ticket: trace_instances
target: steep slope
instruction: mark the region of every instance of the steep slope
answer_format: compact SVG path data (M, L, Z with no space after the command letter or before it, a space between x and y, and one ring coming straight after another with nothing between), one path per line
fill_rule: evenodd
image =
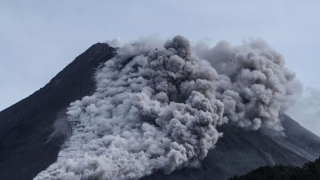
M304 157L310 161L314 161L315 159L319 158L320 154L320 139L319 137L303 127L298 123L285 114L283 114L280 118L282 119L282 123L285 128L284 132L285 132L286 136L281 137L277 136L271 136L274 140L286 148L291 150L297 154Z
M54 130L52 126L59 113L69 106L70 102L74 101L92 93L95 88L95 83L93 79L93 75L99 64L111 58L114 54L115 50L106 44L99 43L94 45L78 57L45 86L30 96L1 112L0 113L0 136L1 140L0 147L0 179L12 179L16 180L21 179L31 179L37 174L55 161L61 144L61 139L57 138L45 144L49 136Z
M39 172L45 169L57 159L58 152L64 139L63 135L57 136L47 143L48 138L54 130L53 125L56 119L63 119L65 108L69 106L70 102L80 99L84 96L92 94L95 88L95 83L93 79L93 75L99 64L106 61L115 55L115 50L106 44L95 44L76 59L55 77L44 87L27 98L1 112L0 113L0 179L31 179L36 176ZM259 131L247 131L233 126L225 125L217 128L219 131L224 133L223 137L219 139L215 149L212 149L204 160L201 167L197 169L184 169L174 172L169 175L163 175L160 171L143 179L227 179L235 175L240 175L262 166L279 164L286 165L295 165L300 166L309 160L314 160L320 152L320 138L310 132L302 127L286 115L282 115L281 118L285 129L286 137L274 137L263 133Z

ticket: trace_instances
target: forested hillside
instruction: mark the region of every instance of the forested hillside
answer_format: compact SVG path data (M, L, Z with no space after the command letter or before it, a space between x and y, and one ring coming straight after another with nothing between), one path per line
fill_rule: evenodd
M273 167L269 166L261 167L245 175L238 177L231 178L230 180L319 180L320 178L320 159L319 157L316 161L307 163L302 167L301 168L293 166L275 166Z

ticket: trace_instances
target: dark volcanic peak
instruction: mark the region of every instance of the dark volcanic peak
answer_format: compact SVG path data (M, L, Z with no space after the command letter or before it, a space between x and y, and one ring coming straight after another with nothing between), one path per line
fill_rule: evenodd
M217 47L209 48L204 44L192 47L187 39L179 35L163 44L149 39L125 45L117 50L105 44L97 44L91 47L50 81L46 86L27 98L0 113L0 121L2 130L0 156L0 179L75 179L165 179L227 179L235 175L241 175L261 166L280 164L300 166L309 160L314 160L320 152L320 139L285 115L281 115L290 103L294 94L294 75L286 68L282 56L260 40L249 42L239 46L231 46L225 42L218 43ZM286 136L271 136L276 133Z
M49 136L54 132L53 124L58 116L58 112L65 110L72 102L85 96L93 93L95 89L94 74L98 66L114 56L115 50L106 44L99 43L92 46L85 52L79 56L45 86L33 94L10 107L0 112L0 135L1 139L0 146L0 179L10 179L14 180L23 179L31 179L36 176L39 172L47 167L56 161L59 150L60 150L61 140L53 138L50 142L46 143Z

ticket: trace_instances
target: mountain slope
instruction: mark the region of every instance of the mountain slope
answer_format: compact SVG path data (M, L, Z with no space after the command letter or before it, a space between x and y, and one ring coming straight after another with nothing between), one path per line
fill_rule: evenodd
M298 123L285 114L283 114L280 118L282 119L282 123L285 128L285 132L286 136L281 137L277 136L272 136L273 139L280 144L288 149L292 150L294 152L299 155L304 157L310 161L314 161L315 159L319 158L320 154L320 139L319 137L303 127Z
M193 180L202 179L215 179L219 180L231 178L235 175L242 175L247 173L262 166L285 165L290 165L301 166L308 161L307 157L304 157L303 154L299 155L281 144L286 143L286 138L275 140L267 135L258 131L247 131L240 128L229 126L229 125L218 128L224 135L218 142L215 149L211 150L202 163L202 167L198 169L185 169L174 172L169 175L164 175L161 173L154 174L148 177L144 178L144 180L156 180L165 179L169 180L180 179L195 179ZM317 144L319 137L312 139L315 135L310 138L311 133L298 124L295 129L290 129L292 124L297 123L287 116L285 115L280 116L285 123L284 124L285 132L289 134L293 133L293 131L298 130L302 133L298 138L314 143L315 147L307 147L300 144L293 141L289 142L301 151L310 152L320 150L319 144ZM289 140L293 139L290 135Z
M80 99L84 96L92 94L95 88L95 83L93 77L95 70L100 64L106 61L115 55L115 49L110 47L106 44L97 43L90 48L78 57L45 86L27 98L8 108L0 113L0 179L31 179L36 176L39 172L45 169L57 159L58 152L64 139L64 135L57 136L47 143L49 137L54 131L53 127L55 120L65 118L64 112L71 102ZM215 149L212 149L204 160L201 167L197 169L184 169L174 172L169 175L163 175L160 171L143 179L227 179L235 175L240 175L262 166L279 164L300 166L310 160L314 160L320 152L320 138L305 129L286 115L282 115L281 118L285 129L286 137L274 137L258 131L248 131L229 125L218 127L219 131L224 133L223 137L219 139Z
M111 58L114 54L114 49L105 44L98 43L89 48L87 51L79 56L44 87L37 91L33 94L1 112L0 113L0 136L1 140L0 145L0 179L31 179L42 170L54 162L60 149L61 139L54 139L45 145L49 136L54 130L52 125L57 117L59 112L69 106L70 102L74 101L92 93L95 88L95 84L93 77L95 70L100 64Z

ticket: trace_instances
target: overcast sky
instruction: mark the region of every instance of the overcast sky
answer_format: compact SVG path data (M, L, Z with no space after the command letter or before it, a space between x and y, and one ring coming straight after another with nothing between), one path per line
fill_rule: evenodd
M312 93L320 93L319 73L320 61L320 1L295 1L291 0L275 1L244 0L222 1L204 0L200 2L183 0L179 1L152 1L148 0L130 1L84 1L80 0L66 1L59 0L51 1L37 0L31 1L1 0L0 8L0 111L31 94L43 86L77 56L83 52L94 43L120 38L127 41L131 41L143 36L155 35L165 39L178 35L185 36L194 42L204 38L210 39L213 44L221 40L226 40L235 45L250 38L262 38L278 51L285 57L287 66L297 74L298 79L303 82L304 87L312 87ZM300 116L299 122L306 126L314 132L320 135L320 121L314 119L320 115L319 109L310 112L312 119L312 126L308 126ZM310 109L309 104L303 101L305 106L296 109L304 112L305 107ZM312 103L320 106L320 98Z

